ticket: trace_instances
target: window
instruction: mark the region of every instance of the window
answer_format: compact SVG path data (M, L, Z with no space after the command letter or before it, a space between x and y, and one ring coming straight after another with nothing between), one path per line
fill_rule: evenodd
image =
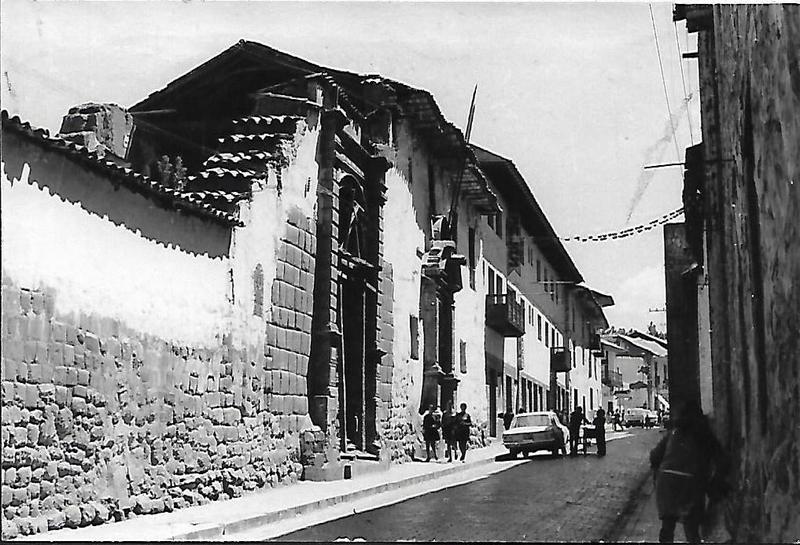
M263 268L262 268L261 264L257 264L253 273L253 291L254 303L253 314L260 317L263 317L263 308L264 286Z
M495 274L493 268L488 268L488 272L487 287L489 294L495 294Z
M542 278L541 263L539 259L537 259L536 262L536 276L537 282L541 282Z
M544 338L545 342L545 346L548 347L550 346L550 338L549 340L550 334L550 328L548 323L545 323L545 334Z
M470 227L468 231L468 249L469 271L469 280L470 288L474 290L475 288L475 268L476 264L475 245L475 237L476 235L475 228Z
M501 238L503 237L502 220L502 213L498 213L496 216L496 220L495 224L497 235Z
M551 344L553 347L557 347L558 346L556 343L556 331L554 327L551 330Z
M541 315L537 314L537 336L539 341L542 341L542 319Z
M466 342L462 340L459 341L460 365L460 369L461 373L467 373L467 363L466 346Z
M590 396L590 404L589 406L590 408L594 407L594 400L593 389L591 389L589 390Z
M487 217L487 222L490 228L495 229L495 219L494 215L490 215L488 216Z
M418 340L419 330L419 321L418 316L410 315L410 331L411 353L410 357L413 359L419 359L419 345Z

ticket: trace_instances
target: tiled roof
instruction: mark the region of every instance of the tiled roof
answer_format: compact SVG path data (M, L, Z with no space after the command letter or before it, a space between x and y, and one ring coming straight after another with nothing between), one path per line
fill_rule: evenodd
M651 353L656 356L663 357L668 355L668 351L657 343L638 338L631 337L626 335L618 335L618 337L641 349Z
M132 190L145 195L159 203L183 210L194 215L219 222L227 226L239 226L243 225L233 214L216 208L193 195L166 186L155 180L100 156L86 147L49 134L47 130L33 127L27 122L23 122L18 116L10 117L6 110L2 110L2 129L19 135L44 148L63 155L72 160L123 183Z
M192 87L197 81L235 66L241 72L241 62L261 72L262 80L269 83L269 90L300 78L322 78L339 90L340 105L356 118L365 118L378 108L395 107L408 116L420 131L432 139L438 152L447 156L467 159L468 167L463 171L462 192L482 214L494 214L501 210L486 178L459 128L446 120L431 93L382 76L358 74L321 66L252 41L241 40L228 49L170 83L130 108L131 113L175 106L176 101L184 100L187 93L202 93L201 89ZM386 91L380 104L375 103L366 88L375 85L383 86ZM260 137L244 138L242 133L225 137L224 143L245 143ZM259 123L254 116L246 119L248 123Z

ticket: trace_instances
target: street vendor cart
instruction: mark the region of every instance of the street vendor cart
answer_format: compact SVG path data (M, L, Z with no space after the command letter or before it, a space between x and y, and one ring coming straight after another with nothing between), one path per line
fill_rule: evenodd
M588 454L588 448L592 443L592 441L594 438L596 443L596 431L594 425L581 425L580 431L579 440L577 444L577 453Z

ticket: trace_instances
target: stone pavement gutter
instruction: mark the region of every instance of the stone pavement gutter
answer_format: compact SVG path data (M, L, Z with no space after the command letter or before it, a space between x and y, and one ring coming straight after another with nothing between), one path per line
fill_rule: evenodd
M212 502L167 513L140 516L119 522L74 529L64 529L20 538L19 541L37 540L72 541L109 541L122 540L153 541L212 540L343 503L433 480L493 462L497 456L507 452L501 442L497 441L489 446L468 451L466 463L431 463L411 462L393 466L387 471L371 473L353 479L323 482L302 481L293 485L264 490L238 498L220 502Z

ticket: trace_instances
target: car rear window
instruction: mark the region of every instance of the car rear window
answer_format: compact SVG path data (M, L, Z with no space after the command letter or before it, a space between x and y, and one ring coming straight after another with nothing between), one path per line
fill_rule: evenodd
M516 416L511 427L545 426L549 426L551 423L549 415L523 415L521 416Z

